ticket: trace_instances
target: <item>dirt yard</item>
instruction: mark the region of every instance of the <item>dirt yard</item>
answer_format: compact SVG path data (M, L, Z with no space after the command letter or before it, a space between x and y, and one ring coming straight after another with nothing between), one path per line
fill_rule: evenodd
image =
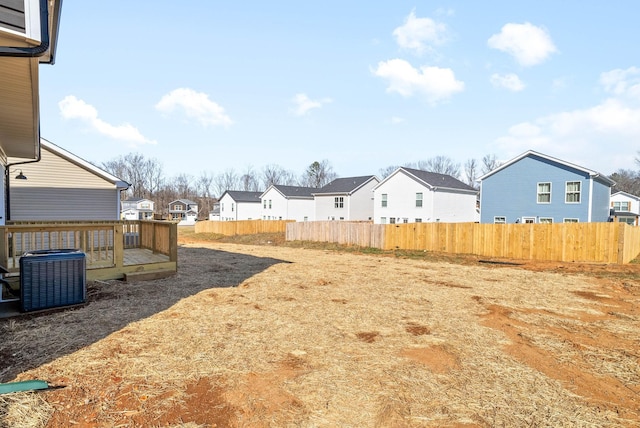
M178 275L167 279L137 283L101 282L89 284L89 303L76 309L0 321L0 381L42 379L59 388L44 392L0 395L0 427L427 427L640 427L640 269L637 264L623 267L550 263L516 265L488 263L472 258L399 256L276 245L253 245L198 241L192 236L181 243Z

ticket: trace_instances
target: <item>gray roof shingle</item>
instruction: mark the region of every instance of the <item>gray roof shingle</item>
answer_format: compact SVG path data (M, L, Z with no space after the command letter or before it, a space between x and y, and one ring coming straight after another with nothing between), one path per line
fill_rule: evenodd
M431 172L404 167L402 169L428 184L434 187L440 187L454 189L473 191L477 191L478 190L449 175Z
M312 193L317 194L351 193L356 190L362 185L376 176L371 175L366 176L352 177L340 178L336 179L319 189L317 189Z

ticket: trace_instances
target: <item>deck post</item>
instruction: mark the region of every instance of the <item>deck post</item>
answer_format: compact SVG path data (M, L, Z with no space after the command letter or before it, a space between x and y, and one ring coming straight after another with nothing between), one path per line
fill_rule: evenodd
M114 234L113 241L113 249L114 261L115 267L120 269L124 267L124 243L123 228L121 223L116 223L113 227Z

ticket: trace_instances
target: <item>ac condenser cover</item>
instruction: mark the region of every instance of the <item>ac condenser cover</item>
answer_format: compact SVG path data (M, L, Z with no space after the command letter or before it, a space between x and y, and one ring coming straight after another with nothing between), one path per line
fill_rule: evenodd
M82 251L73 249L60 249L56 250L41 250L24 253L20 260L20 283L21 311L30 311L72 305L82 303L86 301L86 260L85 255Z

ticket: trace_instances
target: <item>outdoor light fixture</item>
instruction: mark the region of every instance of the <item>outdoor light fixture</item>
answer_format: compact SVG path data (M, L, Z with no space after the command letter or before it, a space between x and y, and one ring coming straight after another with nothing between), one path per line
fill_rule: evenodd
M15 179L23 180L27 180L27 178L23 173L21 169L19 173L16 177L15 175Z

